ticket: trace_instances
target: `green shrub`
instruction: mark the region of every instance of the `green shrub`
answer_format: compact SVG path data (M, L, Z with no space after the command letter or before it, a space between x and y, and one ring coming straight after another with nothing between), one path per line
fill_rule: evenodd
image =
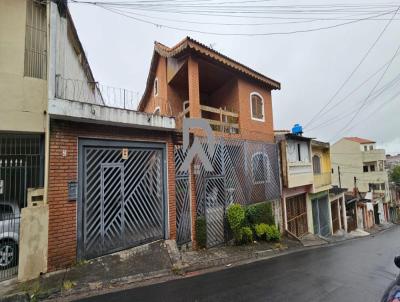
M269 241L279 241L281 237L281 235L279 229L274 225L267 225L266 232L266 239Z
M242 227L241 230L242 240L241 240L244 244L253 242L253 233L251 228L249 227Z
M255 233L258 239L265 240L266 240L266 236L268 225L264 223L261 223L254 226Z
M246 220L248 221L249 225L255 225L263 223L271 225L275 225L274 217L272 211L272 206L270 202L263 202L265 203L254 204L256 205L251 205L246 208Z
M229 226L233 234L236 243L240 243L242 240L242 229L241 229L244 223L245 217L245 212L242 206L238 204L233 204L228 207L227 212L227 218Z
M205 248L206 246L206 220L204 216L199 216L201 217L197 217L196 222L196 238L197 244L199 248Z

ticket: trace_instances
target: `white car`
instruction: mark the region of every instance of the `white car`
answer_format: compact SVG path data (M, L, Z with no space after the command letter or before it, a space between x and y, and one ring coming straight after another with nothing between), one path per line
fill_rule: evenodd
M19 235L20 213L19 207L17 203L9 202L4 202L0 201L0 270L8 269L8 268L16 266L18 263L18 249Z

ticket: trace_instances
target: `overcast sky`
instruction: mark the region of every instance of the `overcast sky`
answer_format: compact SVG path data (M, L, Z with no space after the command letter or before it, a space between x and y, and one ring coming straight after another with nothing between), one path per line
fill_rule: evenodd
M290 129L296 123L306 125L310 120L335 93L354 69L389 21L384 20L376 21L364 21L326 30L288 35L256 36L221 36L173 30L139 22L92 5L70 4L71 13L95 76L96 80L105 85L125 88L142 94L148 73L154 41L158 41L171 47L188 35L199 41L281 83L283 89L273 92L274 129ZM339 131L354 115L377 82L385 69L372 78L355 93L337 105L334 104L342 99L392 58L400 44L400 12L397 20L392 21L379 41L365 61L336 98L332 102L332 108L323 115L319 115L313 124L305 128L305 135L332 142L343 136L358 136L375 140L390 153L400 153L400 97L395 97L400 91L400 83L396 82L377 97L370 99L351 124L352 129L341 133ZM301 30L342 23L342 21L324 21L296 24L252 26L228 26L175 23L163 20L161 23L184 28L225 33L259 33ZM174 14L165 14L157 16L181 20L254 23L275 21L266 19L253 19L211 18L204 16L178 16ZM400 55L395 58L376 90L377 91L399 75ZM275 0L274 3L339 3L336 1L285 1ZM382 3L382 0L357 0L357 3ZM331 123L340 118L339 122Z

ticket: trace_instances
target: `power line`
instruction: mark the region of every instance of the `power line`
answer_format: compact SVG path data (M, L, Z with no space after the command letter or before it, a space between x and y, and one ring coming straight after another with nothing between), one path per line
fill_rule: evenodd
M387 23L382 30L371 46L369 48L360 61L353 70L350 74L345 80L339 88L329 100L313 117L305 126L305 128L311 124L322 111L324 111L341 91L350 80L360 67L367 58L373 49L379 41L388 27L391 23L393 19L396 15L400 8L400 5L395 12L392 17Z
M116 14L141 22L153 25L162 28L162 27L179 31L190 32L212 35L223 36L261 36L284 35L288 35L292 34L313 32L335 28L367 20L381 16L386 15L393 13L393 11L386 12L381 14L358 19L353 21L350 21L329 26L315 28L302 30L298 30L283 32L252 33L231 33L213 32L191 29L184 28L166 25L165 24L157 23L147 20L129 15L124 12L120 10L108 8L98 3L93 2L92 5L97 6ZM81 3L74 0L72 1L76 3Z

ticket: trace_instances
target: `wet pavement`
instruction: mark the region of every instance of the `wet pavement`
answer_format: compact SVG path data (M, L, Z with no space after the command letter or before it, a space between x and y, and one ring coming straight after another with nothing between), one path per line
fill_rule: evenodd
M400 254L400 225L372 236L344 242L334 246L326 246L240 266L235 266L219 271L153 285L116 292L90 298L81 301L176 301L294 301L298 302L307 301L355 301L372 302L379 301L386 288L395 278L398 270L393 263L393 257Z

